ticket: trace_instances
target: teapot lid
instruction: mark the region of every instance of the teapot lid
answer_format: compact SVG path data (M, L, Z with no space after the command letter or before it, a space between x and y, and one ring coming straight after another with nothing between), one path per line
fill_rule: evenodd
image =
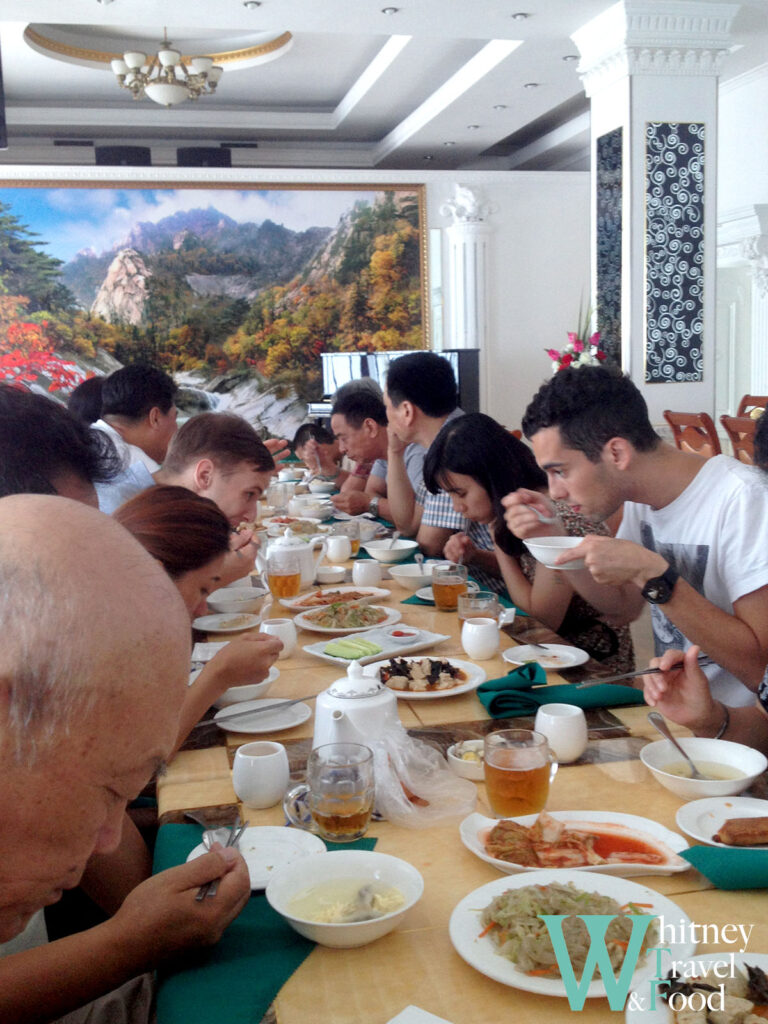
M278 538L273 542L274 546L287 547L305 547L310 546L301 537L301 536L293 532L289 525L289 527L282 536Z
M358 660L353 660L348 667L346 675L336 680L328 689L329 695L340 698L355 699L373 697L387 689L377 676L368 676L363 673L363 668Z

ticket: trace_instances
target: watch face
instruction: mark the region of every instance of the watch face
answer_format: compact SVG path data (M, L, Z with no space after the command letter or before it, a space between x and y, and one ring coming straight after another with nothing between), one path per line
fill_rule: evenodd
M662 578L651 580L647 582L642 592L644 597L652 603L660 604L665 603L670 599L672 590L667 581Z

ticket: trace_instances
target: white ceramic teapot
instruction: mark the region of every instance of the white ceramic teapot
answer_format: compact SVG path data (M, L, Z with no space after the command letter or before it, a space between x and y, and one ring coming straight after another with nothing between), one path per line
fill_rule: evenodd
M364 675L359 661L351 661L346 675L335 681L329 688L317 696L313 748L327 743L350 742L368 745L392 726L399 723L396 694L376 677Z
M299 559L301 575L301 587L308 587L312 585L315 578L317 567L325 552L326 547L324 538L320 536L314 537L307 541L295 534L289 528L282 537L270 540L267 551L257 554L257 566L261 572L266 571L268 552L274 548L285 548L297 554ZM316 557L314 554L314 550L318 545L320 549Z

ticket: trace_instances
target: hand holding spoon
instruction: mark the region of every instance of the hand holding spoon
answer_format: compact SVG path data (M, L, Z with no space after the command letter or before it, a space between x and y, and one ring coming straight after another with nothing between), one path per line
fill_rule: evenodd
M670 731L665 720L659 712L651 711L647 716L652 725L667 739L668 739L679 752L690 766L692 771L692 778L707 781L711 781L711 777L704 774L699 770L693 761Z

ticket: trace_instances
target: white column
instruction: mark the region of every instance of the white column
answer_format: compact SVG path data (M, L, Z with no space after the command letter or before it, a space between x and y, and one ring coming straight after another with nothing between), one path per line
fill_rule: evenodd
M597 287L597 253L605 220L597 223L598 140L615 132L620 211L612 225L614 249L609 249L615 272L611 293L623 367L644 393L654 423L660 423L663 408L714 411L717 106L718 74L729 44L731 23L739 4L700 2L696 0L622 0L583 27L572 37L581 54L580 72L591 103L593 159L593 282L599 323L601 292Z
M445 229L448 245L448 349L475 348L485 351L488 326L488 269L490 229L486 221L493 211L491 204L484 202L477 192L460 185L455 185L454 198L442 204L440 211L443 215L452 217L452 224Z

